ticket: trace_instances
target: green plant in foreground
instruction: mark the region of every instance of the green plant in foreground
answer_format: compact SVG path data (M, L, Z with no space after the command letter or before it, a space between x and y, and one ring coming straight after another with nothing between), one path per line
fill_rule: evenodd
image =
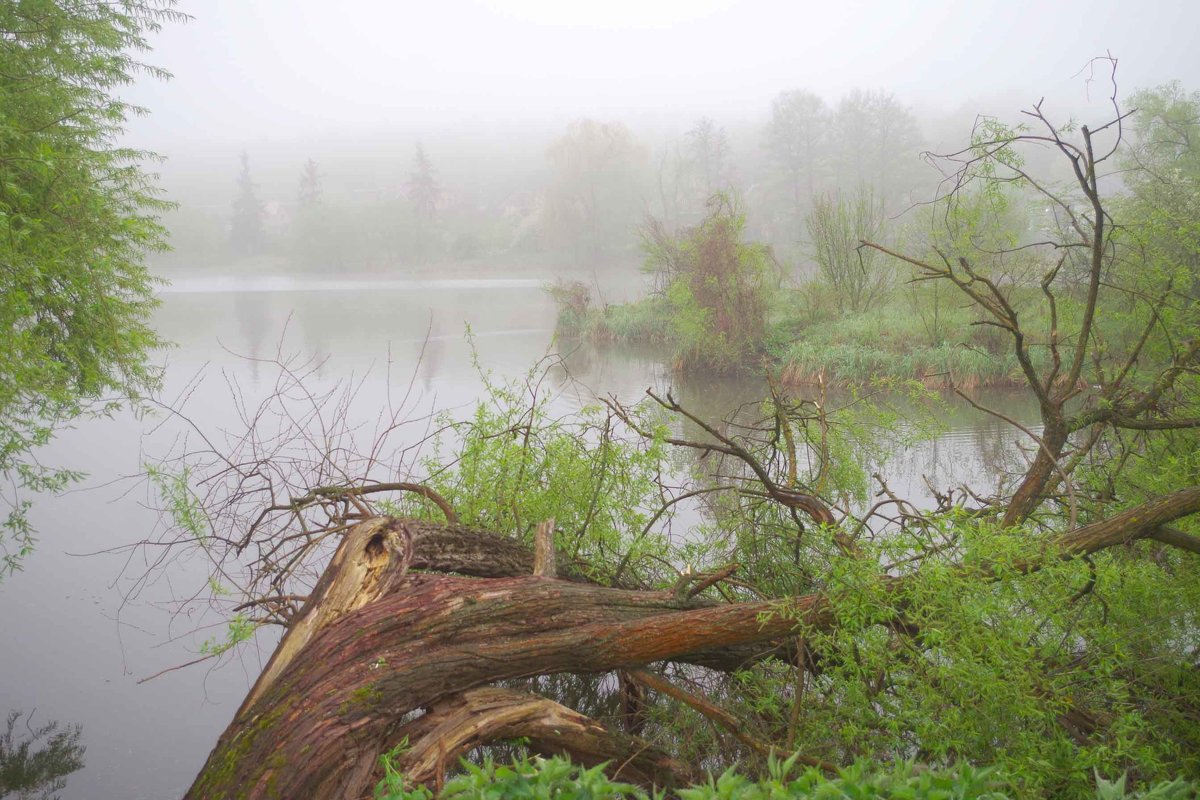
M432 792L423 786L410 786L397 766L397 759L410 748L407 736L391 749L379 756L379 763L384 772L384 776L375 787L374 794L375 800L426 800L433 797Z
M756 780L731 769L699 785L677 791L680 800L861 800L868 798L893 798L897 800L1005 800L1009 796L1000 790L1005 782L994 768L977 768L965 763L948 769L924 769L908 761L884 766L861 761L840 771L837 776L827 776L814 768L796 770L796 755L786 760L769 759L766 777ZM634 786L609 780L601 765L587 769L558 757L548 759L536 757L498 766L490 757L481 764L462 763L463 774L451 779L436 797L446 800L501 800L507 798L528 798L532 800L651 800L666 796L660 792L650 794ZM1160 783L1141 791L1128 791L1124 776L1113 783L1097 776L1095 800L1185 800L1196 797L1197 785L1182 780ZM431 800L435 794L423 786L408 786L396 762L408 746L406 740L379 758L386 775L375 788L375 800Z
M656 478L666 455L662 439L622 438L610 414L592 405L568 417L556 419L551 412L552 394L544 364L531 369L522 381L498 381L481 369L486 394L468 419L456 420L448 415L441 416L442 432L434 439L432 455L424 462L430 476L426 482L448 500L464 523L529 537L536 522L554 518L559 547L601 574L623 557L630 566L642 563L648 553L661 553L665 546L656 533L643 532L656 498ZM405 497L393 510L410 515L430 514L429 508Z

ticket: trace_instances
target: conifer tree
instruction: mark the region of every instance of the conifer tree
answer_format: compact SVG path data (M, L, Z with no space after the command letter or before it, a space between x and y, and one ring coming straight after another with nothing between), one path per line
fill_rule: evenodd
M249 166L248 154L244 150L240 156L241 168L237 182L237 194L234 200L230 236L231 249L235 255L248 256L261 252L264 239L263 228L263 209L257 195L257 187L252 178Z

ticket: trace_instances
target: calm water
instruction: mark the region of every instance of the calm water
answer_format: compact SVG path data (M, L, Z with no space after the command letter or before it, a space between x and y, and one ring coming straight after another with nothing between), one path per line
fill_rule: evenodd
M223 630L195 628L209 620L171 601L203 584L204 564L182 560L169 563L142 586L146 554L114 549L147 537L158 521L144 486L121 478L137 474L146 455L161 455L170 442L170 428L154 431L155 421L124 416L84 421L62 435L43 456L46 462L87 471L87 489L39 502L32 514L41 542L22 572L0 581L0 709L36 710L33 726L53 720L82 726L86 767L69 778L63 800L128 800L176 798L186 789L268 656L275 639L266 635L235 659L213 670L208 663L137 684L139 679L195 658L201 642ZM325 357L314 380L328 385L351 376L363 381L356 408L370 418L370 409L405 395L413 417L438 409L468 409L482 385L472 361L467 324L480 362L499 376L521 376L551 348L555 308L536 280L304 281L277 278L236 283L203 279L178 284L166 294L155 323L161 334L178 345L166 353L168 399L188 387L187 413L199 424L214 430L235 420L227 386L233 381L250 397L266 392L276 373L264 361L280 353L315 353ZM563 355L576 384L558 383L555 407L564 414L609 393L633 402L648 387L673 388L679 398L717 416L758 395L755 382L697 379L678 381L655 355L619 347L602 352L580 347ZM925 494L921 474L940 487L966 480L985 490L994 488L996 471L1012 458L1014 435L1002 422L958 407L947 413L950 430L932 442L894 452L884 472L901 493ZM988 402L1028 419L1032 409L1013 397L993 396Z

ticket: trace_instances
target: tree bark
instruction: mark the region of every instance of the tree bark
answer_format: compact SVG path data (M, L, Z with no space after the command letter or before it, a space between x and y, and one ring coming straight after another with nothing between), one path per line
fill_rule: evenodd
M1057 462L1068 442L1068 433L1062 419L1061 409L1044 407L1042 413L1045 426L1041 438L1044 445L1039 447L1030 466L1009 503L1002 521L1004 528L1018 525L1031 515L1042 502L1044 490L1054 476Z

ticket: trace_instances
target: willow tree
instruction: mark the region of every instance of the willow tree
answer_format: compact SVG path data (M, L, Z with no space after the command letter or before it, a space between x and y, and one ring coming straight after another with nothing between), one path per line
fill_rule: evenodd
M32 450L48 441L59 424L88 410L104 396L140 394L156 383L146 355L160 343L146 323L155 304L152 281L142 261L147 254L164 248L164 232L155 216L166 208L143 166L154 154L123 148L117 143L127 116L145 111L118 99L113 92L143 73L166 78L165 73L140 61L148 36L166 22L181 20L171 1L97 3L80 0L29 0L0 4L0 266L0 326L6 332L0 350L0 472L16 492L60 489L77 475L43 467L29 456ZM6 497L9 512L2 525L14 547L1 542L2 567L12 568L32 546L32 533L25 515L28 504L18 495Z
M647 155L627 127L620 123L603 123L588 118L569 124L567 131L548 148L547 156L551 169L550 181L546 191L544 222L546 235L563 248L572 250L578 260L619 251L634 241L633 233L642 203L642 176Z

